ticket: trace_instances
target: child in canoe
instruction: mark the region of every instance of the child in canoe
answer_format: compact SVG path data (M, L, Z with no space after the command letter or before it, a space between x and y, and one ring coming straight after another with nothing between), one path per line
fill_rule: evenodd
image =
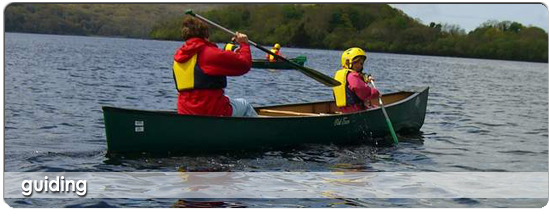
M374 80L372 76L362 73L364 64L367 58L365 51L359 48L355 47L344 51L341 58L342 69L338 70L335 74L335 79L342 83L341 86L333 87L333 91L336 103L337 106L342 113L346 113L355 112L368 109L368 108L372 107L370 100L379 98L379 91L376 89L368 85L369 82Z
M280 49L281 48L280 44L276 43L270 51L277 55L282 56ZM267 53L266 55L266 59L270 62L275 62L279 61L275 58L276 57L272 55Z

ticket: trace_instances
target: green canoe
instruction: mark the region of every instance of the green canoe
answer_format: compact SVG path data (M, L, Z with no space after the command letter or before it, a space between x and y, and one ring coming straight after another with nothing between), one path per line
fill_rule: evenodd
M344 114L338 113L333 101L261 107L255 108L260 116L256 117L220 117L180 115L172 111L149 111L126 109L111 107L103 107L104 120L109 154L119 153L138 154L143 152L152 153L165 153L208 152L240 150L256 150L262 147L284 147L289 145L306 144L339 144L363 142L370 141L374 138L387 137L389 133L382 111L379 107L355 113ZM383 102L396 131L400 133L409 132L418 132L424 123L429 88L425 87L418 90L393 93L383 96ZM377 105L377 100L371 102Z
M280 62L269 62L268 60L264 59L253 59L252 62L252 68L269 69L294 69L291 65L286 62L278 61ZM290 60L302 66L304 65L307 60L308 59L304 56L299 56L288 60Z

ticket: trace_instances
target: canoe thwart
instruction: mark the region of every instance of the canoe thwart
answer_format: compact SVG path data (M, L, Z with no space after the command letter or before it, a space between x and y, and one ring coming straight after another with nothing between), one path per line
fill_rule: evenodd
M277 114L279 114L285 116L321 116L321 114L312 113L308 113L289 111L278 110L266 109L259 109L258 111L260 115Z

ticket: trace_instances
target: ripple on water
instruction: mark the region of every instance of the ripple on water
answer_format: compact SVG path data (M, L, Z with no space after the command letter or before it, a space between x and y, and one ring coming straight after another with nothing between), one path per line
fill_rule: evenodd
M63 207L68 208L116 208L120 206L117 206L108 202L109 201L86 201L86 202L78 204L70 204Z
M528 151L522 150L512 150L508 151L497 151L497 152L506 154L521 155L539 155L539 153L535 152Z
M375 53L370 53L368 72L383 74L376 76L383 93L422 86L431 86L423 132L416 135L399 135L400 143L396 146L377 144L306 146L289 147L283 150L266 149L255 152L222 153L197 156L117 158L105 157L106 149L101 105L132 108L174 110L177 99L170 70L170 57L181 42L69 36L57 36L5 33L5 138L6 170L21 171L301 171L517 171L525 169L532 171L547 171L548 140L547 65L534 63ZM332 90L294 70L275 71L259 69L253 69L244 76L228 78L229 85L224 91L231 97L247 99L255 105L269 105L319 101L332 99ZM244 206L261 207L285 206L300 207L350 207L481 206L507 206L517 203L527 206L536 205L527 201L473 200L366 199L302 200L254 200L220 201L222 207ZM42 206L105 207L129 206L136 207L178 206L185 207L208 205L206 200L108 200L85 200L58 201L24 200L15 202L16 206L38 205ZM285 56L306 55L310 58L305 65L327 74L332 74L337 68L342 51L285 48ZM500 75L513 76L518 71L527 76L518 84L511 84ZM41 54L39 67L28 67L24 62ZM265 53L252 48L254 58ZM138 64L132 72L128 71L129 64ZM512 94L525 88L527 93ZM473 78L480 81L464 81Z

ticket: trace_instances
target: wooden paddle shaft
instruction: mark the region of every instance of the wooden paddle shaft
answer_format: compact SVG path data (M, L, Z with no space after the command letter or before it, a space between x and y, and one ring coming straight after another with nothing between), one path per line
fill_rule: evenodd
M257 48L273 56L277 59L281 60L290 64L290 65L304 74L327 86L332 87L338 86L342 83L317 71L300 65L272 52L265 48L252 41L248 40L248 42ZM203 21L224 31L234 36L236 33L217 24L199 15L194 13L193 11L189 9L185 13L195 17Z
M187 14L190 14L199 19L205 22L222 30L234 36L236 33L222 26L215 23L200 15L193 13L192 14L187 11ZM286 59L282 57L278 55L277 55L269 50L265 48L250 40L248 40L249 43L254 46L265 52L275 56L277 56L283 59Z

